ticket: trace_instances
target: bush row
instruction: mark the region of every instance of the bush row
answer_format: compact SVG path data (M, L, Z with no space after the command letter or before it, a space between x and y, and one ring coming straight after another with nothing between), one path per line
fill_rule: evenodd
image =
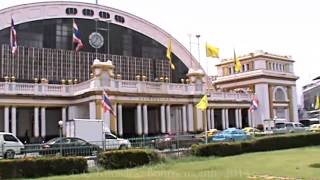
M243 153L253 152L266 151L286 149L293 148L308 146L320 145L320 133L313 133L309 134L285 135L277 136L263 137L255 140L249 141L240 142L222 143L215 143L204 145L205 144L199 145L192 145L192 153L197 156L212 156L210 155L219 156L224 156L235 155Z
M106 169L112 169L129 168L143 165L151 163L155 163L160 161L160 157L156 152L148 150L138 149L131 149L127 150L117 150L104 152L99 155L98 159L98 163L104 167Z
M0 179L19 178L31 178L48 176L53 175L61 175L74 174L83 173L88 171L87 160L82 157L53 157L49 158L28 158L22 159L4 160L0 161Z

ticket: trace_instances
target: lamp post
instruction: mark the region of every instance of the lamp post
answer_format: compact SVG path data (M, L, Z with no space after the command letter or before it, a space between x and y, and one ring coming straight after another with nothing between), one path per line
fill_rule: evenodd
M59 121L58 122L59 128L59 132L60 146L60 156L62 156L62 142L61 138L62 140L62 135L63 121L61 120Z

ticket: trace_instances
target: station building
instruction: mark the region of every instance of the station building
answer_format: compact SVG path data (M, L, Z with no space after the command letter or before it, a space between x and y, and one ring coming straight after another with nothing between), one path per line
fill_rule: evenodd
M0 10L0 131L11 132L23 140L37 141L58 136L59 132L58 120L65 122L72 119L103 119L106 127L119 136L127 137L159 135L165 133L194 133L213 128L221 129L236 127L256 126L268 118L279 117L292 121L297 121L296 95L295 82L298 78L294 75L293 66L294 61L290 57L269 54L264 52L255 52L240 58L243 65L241 72L234 75L232 59L223 61L218 65L218 77L213 81L206 75L198 62L183 45L163 29L139 17L114 8L93 4L74 2L44 2L16 6ZM77 23L84 47L77 53L72 42L73 28L73 20ZM103 90L106 90L112 102L115 116L102 110L101 100ZM10 34L11 18L14 19L18 45L17 52L13 55L10 48ZM165 56L169 40L171 40L173 48L173 59L176 69L172 70ZM205 112L196 109L195 106L206 93L210 104ZM257 111L250 113L249 109L254 92L259 99L260 105ZM67 130L64 124L63 131Z

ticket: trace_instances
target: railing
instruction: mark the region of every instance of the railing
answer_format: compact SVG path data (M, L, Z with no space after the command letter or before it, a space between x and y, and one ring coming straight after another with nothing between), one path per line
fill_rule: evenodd
M83 94L87 92L105 89L115 92L128 92L132 93L155 94L185 95L197 95L202 96L205 92L205 88L203 85L185 84L170 83L160 82L138 81L120 80L114 80L112 79L102 87L100 79L95 78L88 81L77 84L71 85L59 85L55 84L35 83L27 83L5 82L0 82L0 94L20 94L29 95L44 96L48 95L61 96L74 96ZM231 101L251 101L251 95L243 93L232 93L218 92L212 91L214 92L209 92L209 100L214 101L226 100Z

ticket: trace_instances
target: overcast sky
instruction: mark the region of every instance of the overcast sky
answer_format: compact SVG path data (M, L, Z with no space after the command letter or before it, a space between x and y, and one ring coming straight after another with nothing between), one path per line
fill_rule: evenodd
M200 57L202 65L206 71L208 62L209 75L216 75L216 69L214 65L219 61L216 59L206 59L204 45L207 40L221 49L221 58L229 58L233 57L233 48L235 48L238 55L246 54L259 50L263 50L267 52L282 55L291 55L295 61L295 74L300 77L297 83L298 93L301 94L301 87L306 84L311 82L313 78L320 75L319 71L320 67L320 17L319 2L315 0L205 0L138 0L99 0L99 4L119 9L136 15L160 27L169 33L189 49L189 39L188 34L192 34L192 53L198 59L198 50L196 34L201 34L200 38L201 52ZM38 0L0 0L2 9L3 8L23 3L38 2ZM79 0L77 1L95 3L95 0Z

